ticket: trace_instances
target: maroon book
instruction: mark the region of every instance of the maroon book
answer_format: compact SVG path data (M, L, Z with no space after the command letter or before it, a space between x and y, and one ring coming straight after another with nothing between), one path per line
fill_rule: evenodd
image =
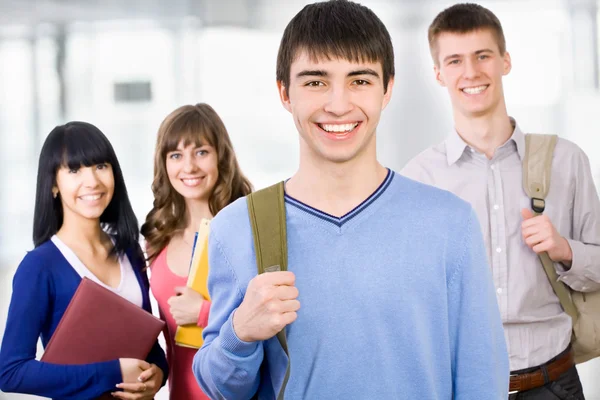
M41 361L50 363L71 365L76 364L85 364L108 361L123 358L134 358L144 360L152 348L165 323L143 309L87 278L83 278L43 353Z

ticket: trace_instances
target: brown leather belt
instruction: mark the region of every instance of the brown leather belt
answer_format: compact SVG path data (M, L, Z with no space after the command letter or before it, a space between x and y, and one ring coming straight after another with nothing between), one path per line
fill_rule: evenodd
M532 372L514 375L510 375L509 393L511 393L529 390L545 385L545 384L556 380L574 365L574 359L573 350L570 350L556 360L545 365L548 375L549 381L545 381L542 367Z

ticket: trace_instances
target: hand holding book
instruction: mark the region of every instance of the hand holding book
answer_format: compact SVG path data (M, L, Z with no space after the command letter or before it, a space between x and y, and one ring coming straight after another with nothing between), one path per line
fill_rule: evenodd
M205 297L190 287L184 286L175 288L175 296L171 297L168 301L170 308L170 312L178 326L192 325L196 325L198 320L203 301L205 301Z
M153 366L145 361L165 323L134 304L87 278L83 278L46 348L40 361L64 365L79 365L119 359L123 381L134 385L140 375ZM145 383L145 388L150 399L162 383L162 379L156 386ZM110 394L105 394L102 399L111 399Z
M163 372L154 364L150 364L146 362L135 359L120 359L121 369L124 383L118 384L117 388L123 390L123 392L116 391L112 393L113 397L126 400L131 399L133 394L137 400L152 399L156 393L160 389L163 378Z
M210 229L210 220L202 219L194 244L194 248L185 293L190 294L192 291L200 295L206 300L210 300L207 284L208 270L208 237ZM176 344L180 346L195 348L200 348L203 342L202 337L202 328L197 325L199 313L196 313L194 321L188 325L179 325L176 332L175 339ZM201 302L197 303L201 305Z
M132 358L120 358L119 361L121 369L122 378L124 383L132 383L139 382L138 379L143 372L152 366L146 361Z

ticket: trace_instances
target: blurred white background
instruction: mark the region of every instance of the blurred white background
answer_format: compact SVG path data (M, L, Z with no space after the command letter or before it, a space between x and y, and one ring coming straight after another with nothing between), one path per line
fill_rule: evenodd
M0 335L4 329L14 270L27 250L32 248L31 236L37 160L42 142L53 127L71 120L86 120L98 126L112 141L123 168L130 196L140 224L151 206L152 157L158 125L169 112L184 103L209 102L221 116L230 133L242 167L257 188L290 176L297 166L297 134L291 119L279 102L275 81L275 64L278 45L285 25L308 1L295 0L0 0ZM504 79L508 110L526 132L556 133L579 144L590 157L596 182L600 182L599 0L491 0L479 2L494 11L503 24L514 70ZM449 101L444 90L435 84L425 30L437 12L454 3L443 0L364 0L382 19L393 37L397 71L393 99L383 115L378 134L379 159L397 171L413 156L425 148L442 140L452 126ZM600 399L600 359L579 366L587 399ZM13 400L33 397L0 393L0 399ZM161 390L157 399L168 400L167 389Z

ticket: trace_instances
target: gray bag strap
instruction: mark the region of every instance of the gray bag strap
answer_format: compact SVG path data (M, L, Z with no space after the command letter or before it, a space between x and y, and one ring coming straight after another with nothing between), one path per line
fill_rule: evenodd
M529 134L525 136L526 149L523 164L523 183L524 189L531 200L531 207L535 215L541 215L545 209L545 200L549 190L550 184L552 160L557 140L557 135ZM553 262L550 258L547 252L539 253L539 257L550 283L564 310L572 319L572 323L575 324L578 318L578 312L573 302L568 288L560 281Z
M258 274L287 270L287 248L286 219L284 197L284 182L280 183L252 193L246 197L252 229ZM285 388L290 377L290 361L285 330L285 328L276 335L288 358L288 362L282 387L276 400L283 400Z

